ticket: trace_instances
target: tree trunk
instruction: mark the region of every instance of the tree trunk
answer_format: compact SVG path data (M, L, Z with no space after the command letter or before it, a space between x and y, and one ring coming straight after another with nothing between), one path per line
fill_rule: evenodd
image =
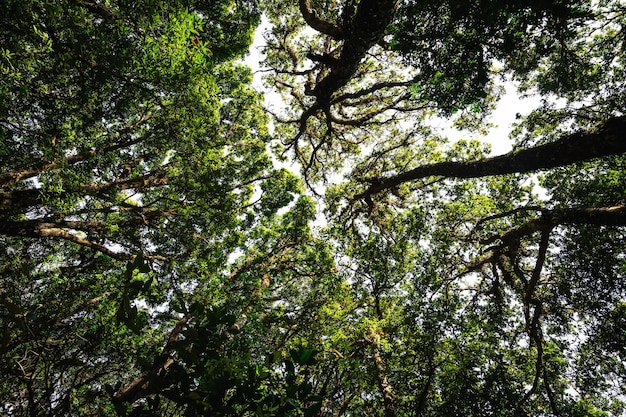
M344 40L340 55L329 67L330 71L317 85L312 88L310 94L316 97L318 108L327 109L330 104L332 95L339 89L347 84L358 68L367 51L374 45L382 40L386 28L390 24L396 9L396 0L361 0L354 15L350 16L340 32ZM308 15L303 13L307 22L312 19L307 19Z
M383 396L385 411L385 417L396 417L396 412L393 395L393 391L386 375L384 362L376 345L374 348L374 359L376 366L378 377L379 387Z

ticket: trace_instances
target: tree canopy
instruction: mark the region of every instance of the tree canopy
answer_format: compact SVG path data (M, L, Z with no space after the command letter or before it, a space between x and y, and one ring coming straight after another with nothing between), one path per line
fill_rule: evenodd
M479 1L311 0L125 1L56 0L52 1L5 1L0 7L0 229L0 412L9 416L511 416L619 416L626 412L626 119L625 82L626 8L620 0ZM490 117L507 88L542 100L537 109L510 109L518 118L509 135L513 150L495 157L481 137L495 127ZM268 105L252 86L253 73L241 63L263 15L269 21L260 63L267 89L279 92L284 102ZM295 164L298 173L281 168L281 160ZM447 138L449 127L456 128L461 139Z

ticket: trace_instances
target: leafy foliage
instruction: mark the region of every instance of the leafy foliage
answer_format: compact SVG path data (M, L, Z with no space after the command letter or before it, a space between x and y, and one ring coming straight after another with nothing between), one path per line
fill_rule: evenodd
M0 22L0 341L0 414L11 416L234 416L409 416L444 415L491 416L619 416L626 410L625 198L624 141L624 6L618 1L479 1L301 0L297 2L232 0L151 2L153 1L4 1L0 12L13 19ZM478 136L490 130L488 119L506 84L543 99L538 108L519 118L511 133L514 151L494 158ZM264 109L262 95L251 88L252 72L240 64L263 12L269 21L264 61L267 85L283 95L284 107ZM300 164L302 178L275 163L280 159ZM444 123L463 131L464 139L450 141Z

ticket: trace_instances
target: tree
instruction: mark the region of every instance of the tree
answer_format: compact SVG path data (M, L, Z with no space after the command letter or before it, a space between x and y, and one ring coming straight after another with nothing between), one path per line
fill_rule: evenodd
M280 285L258 280L262 271L281 271L311 250L303 242L310 210L304 202L294 206L301 220L288 213L276 220L278 210L292 203L301 188L295 175L273 168L265 149L269 137L259 95L250 88L251 72L233 61L247 51L260 14L254 3L245 1L191 2L110 2L60 1L56 2L5 2L1 7L4 18L0 28L2 47L0 92L2 151L0 230L2 245L0 300L2 322L1 367L6 378L0 385L2 412L11 415L137 415L144 412L175 414L198 398L190 393L204 388L184 377L187 372L206 372L206 379L217 378L215 370L196 358L214 352L227 354L235 373L260 364L260 353L253 358L240 337L230 342L236 326L251 332L258 326L229 318L261 314L271 302L260 296ZM193 344L191 334L225 325L224 337ZM267 247L254 249L252 233L265 233ZM323 271L327 264L320 262L315 267Z
M232 212L223 209L241 205L224 192L214 192L221 187L222 175L228 174L233 189L247 187L237 175L240 167L223 159L224 166L216 167L215 162L226 147L225 135L236 137L228 145L247 140L260 148L263 131L253 137L253 129L264 129L262 118L251 106L257 98L240 86L250 78L245 71L224 63L228 58L245 52L256 17L253 10L245 11L243 3L235 13L218 4L207 10L188 11L189 3L158 7L142 4L116 8L79 2L75 4L6 4L20 19L5 24L3 36L5 40L3 68L3 151L2 197L3 235L19 237L53 237L95 249L115 259L128 260L137 252L150 252L144 247L180 236L180 231L168 227L169 238L148 237L142 227L155 225L174 215L185 216L184 209L191 201L199 205L199 195L215 195L213 201L203 201L205 211L215 211L215 216ZM228 34L218 32L219 20L232 19L232 23L249 29L235 32L241 39L227 39ZM251 169L261 172L269 163L261 158L247 160ZM197 152L195 146L207 142L203 152ZM222 219L213 218L215 225L228 220L228 216ZM251 130L236 129L250 123ZM116 251L109 248L112 244L120 246ZM216 76L205 75L210 69ZM226 123L233 124L229 132Z
M263 11L272 24L266 47L267 82L285 96L286 105L270 111L275 121L271 134L259 94L250 88L251 73L236 61L246 52L262 10L248 0L149 2L59 0L52 2L6 2L0 11L15 19L0 23L0 127L2 135L0 186L0 355L2 412L7 415L198 416L202 415L309 416L535 415L610 416L624 413L625 217L623 30L626 14L619 1L334 1L262 2ZM512 132L515 148L508 154L489 157L489 146L472 139L449 143L437 126L443 120L473 136L489 130L488 117L508 81L544 99L540 108L522 117ZM296 175L274 166L268 147L300 164L307 190ZM326 226L311 226L323 213Z
M379 338L396 342L378 353L386 365L376 369L386 380L378 392L368 395L386 415L431 414L493 415L498 413L569 415L620 413L624 372L618 364L607 385L598 380L604 361L617 365L624 353L608 346L596 329L617 326L623 300L624 185L623 178L624 128L622 26L624 11L620 2L365 2L300 1L297 7L271 2L267 10L274 23L267 50L268 81L290 104L275 115L284 148L299 160L310 187L347 168L345 180L326 189L327 210L339 241L356 241L339 250L353 272L348 280L355 293L364 293L358 321L381 320L376 307L381 297L379 283L389 261L403 258L385 251L389 245L422 265L401 273L384 293L399 291L397 315L415 319L390 331L377 326ZM478 133L488 129L485 119L500 94L502 80L515 80L521 91L543 96L543 106L521 120L512 134L517 146L508 154L487 158L488 149L474 141L461 141L449 146L432 124L433 115L450 118L452 124ZM357 400L359 387L350 395L346 383L340 388L346 402L330 409L374 414ZM425 216L419 231L407 231L401 223L417 212ZM429 324L439 297L444 297L445 315L434 314L444 329ZM431 344L410 349L417 330L423 332ZM535 196L530 185L536 172L546 197ZM393 361L398 352L415 352L415 361ZM372 352L364 361L381 364ZM598 346L594 357L588 353L591 345ZM419 310L426 297L428 309Z

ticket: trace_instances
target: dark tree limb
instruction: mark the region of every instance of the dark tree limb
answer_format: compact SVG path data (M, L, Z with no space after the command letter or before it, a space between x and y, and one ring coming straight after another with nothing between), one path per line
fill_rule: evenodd
M551 229L544 229L541 234L541 237L537 260L530 279L528 283L525 297L525 301L529 303L534 299L535 290L539 282L541 276L541 272L545 263L549 244L549 240Z
M186 324L191 320L192 316L189 313L178 320L169 334L168 339L161 355L166 358L165 361L144 372L138 377L120 389L113 397L113 402L118 408L125 404L132 404L139 399L158 392L161 390L163 384L169 368L175 361L172 355L174 351L174 344L178 341L183 330Z
M501 235L495 235L480 242L484 244L491 244L499 240L507 245L517 242L523 237L541 231L548 231L559 225L571 224L586 225L609 226L626 226L626 205L616 205L618 206L593 208L584 207L564 208L559 208L551 210L543 210L542 215L538 218L530 220L521 226L511 230Z
M433 383L435 378L437 367L431 363L429 367L427 379L425 383L423 388L415 400L416 404L415 409L415 416L419 416L423 415L426 407L429 392L431 391Z
M311 6L309 0L299 0L299 5L300 11L306 23L312 28L319 32L329 36L337 40L343 39L343 28L334 24L321 19Z
M360 0L353 16L349 21L348 26L343 28L343 43L339 57L332 65L327 75L316 84L309 93L317 98L317 102L320 107L325 108L329 106L334 93L347 84L357 70L362 60L370 49L381 40L387 27L391 22L396 9L396 0Z
M433 176L441 176L449 178L476 178L517 173L526 173L569 165L575 163L615 155L619 155L626 152L626 117L620 117L609 120L601 127L594 131L583 131L568 135L550 143L530 148L476 161L458 162L443 162L422 166L394 176L369 180L372 184L362 193L356 198L363 199L405 183Z

